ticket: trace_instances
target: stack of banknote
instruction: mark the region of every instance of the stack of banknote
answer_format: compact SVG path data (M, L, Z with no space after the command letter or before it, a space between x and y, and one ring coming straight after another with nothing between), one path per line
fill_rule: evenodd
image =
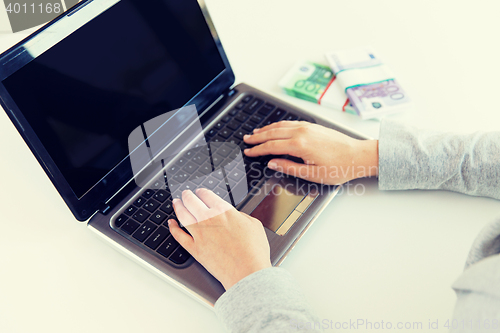
M357 113L351 104L342 88L335 79L333 72L328 66L306 61L301 61L296 63L280 82L279 85L288 95L328 107L338 110L344 111L348 113L357 114Z
M382 61L377 55L376 51L370 47L361 47L358 48L327 53L326 57L334 74L338 76L340 83L357 113L364 119L377 118L403 110L410 106L410 99L389 68ZM348 81L342 77L346 75L350 77Z
M280 87L289 95L335 109L358 115L363 119L376 119L403 110L409 106L410 100L406 93L388 69L369 47L347 50L328 53L326 57L330 65L328 66L306 61L297 62L279 83Z

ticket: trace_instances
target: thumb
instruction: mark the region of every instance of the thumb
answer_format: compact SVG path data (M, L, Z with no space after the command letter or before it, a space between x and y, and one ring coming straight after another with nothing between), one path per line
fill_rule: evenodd
M168 222L170 232L176 241L191 254L194 249L194 239L187 233L179 227L178 223L174 219L170 219Z
M285 159L272 159L267 166L271 169L286 174L307 180L316 182L319 177L318 171L316 166L298 163Z

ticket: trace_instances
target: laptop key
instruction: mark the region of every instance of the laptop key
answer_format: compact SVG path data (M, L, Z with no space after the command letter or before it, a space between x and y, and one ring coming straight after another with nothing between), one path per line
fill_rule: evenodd
M242 129L243 130L245 134L253 132L254 128L255 127L250 124L247 123L243 124Z
M244 97L242 101L245 103L246 103L250 102L253 98L253 97L252 95L248 95Z
M213 192L217 195L222 198L228 194L225 184L219 184L214 190L213 188Z
M173 211L173 209L172 202L169 200L163 204L160 208L160 210L161 210L167 214L171 214Z
M196 172L190 179L190 181L194 183L196 185L198 185L202 183L204 179L204 175L199 172Z
M224 177L223 171L220 169L216 170L213 174L213 176L219 180L222 180Z
M148 189L141 195L144 197L148 199L154 194L154 191L150 189Z
M234 136L236 138L240 140L243 140L243 136L248 133L245 131L240 129L240 130L235 131Z
M150 220L159 225L160 224L166 219L167 216L168 215L163 212L159 210L158 209L150 218Z
M223 145L218 149L217 150L217 154L219 154L223 157L228 157L231 152L231 147L228 143L227 145Z
M150 248L154 250L170 235L170 233L168 229L160 226L157 230L154 231L144 244Z
M193 174L198 168L198 165L194 163L191 161L190 161L184 166L183 171L184 171L189 174Z
M248 114L253 114L264 102L260 99L256 98L242 111Z
M150 215L150 214L145 211L146 210L140 209L131 217L133 218L137 221L141 223L145 221Z
M235 119L241 123L245 122L248 118L248 115L246 115L241 113L237 115L234 119Z
M231 135L233 131L227 128L222 129L219 133L219 137L220 136L225 139L228 139Z
M211 129L207 132L206 131L206 135L207 137L211 137L213 136L217 133L217 129L213 128Z
M212 157L212 161L214 168L218 168L222 163L224 159L223 157L217 154L214 154Z
M177 247L179 245L177 241L170 235L165 241L156 251L165 257L168 258L172 253Z
M239 109L232 109L229 113L230 116L234 116L239 113Z
M224 127L224 123L223 122L219 122L213 127L216 128L218 130L222 129Z
M141 207L146 201L147 200L143 197L141 197L137 198L134 202L134 205L138 207Z
M183 156L185 158L189 160L194 157L195 153L198 150L194 149L190 149L192 150L188 150Z
M247 179L242 179L239 183L230 185L231 189L231 194L233 198L233 200L235 204L236 205L243 201L248 194L248 186L246 180ZM230 183L234 182L230 180Z
M152 197L156 200L162 203L168 198L168 193L164 190L160 190Z
M265 116L269 115L276 107L274 105L267 103L259 109L258 113L259 113Z
M239 145L242 141L239 140L233 137L229 139L227 140L229 141L225 141L232 144L235 146L239 146Z
M215 188L220 182L214 178L210 177L203 182L203 186L211 190Z
M163 179L159 180L154 181L152 185L151 186L152 189L155 190L159 189L165 186L165 183Z
M285 116L286 113L287 112L281 109L277 109L271 114L263 124L265 126L266 126L272 123L278 122L282 118Z
M198 164L202 164L208 160L208 154L203 153L199 153L191 160L194 162Z
M257 125L261 123L263 121L263 117L258 115L252 115L250 119L250 121L256 124Z
M181 173L176 174L173 178L174 181L178 183L182 183L186 181L190 176L188 173L184 172L179 172Z
M156 225L153 223L149 221L145 223L139 228L136 231L132 236L136 239L142 242L156 229Z
M198 171L203 175L207 175L211 173L212 171L212 166L210 162L206 162L208 163L205 163L200 167Z
M231 121L232 118L229 116L224 116L222 119L222 121L225 123L229 123L227 122Z
M121 228L124 231L128 234L131 235L140 225L140 224L130 219L126 221Z
M234 130L238 129L241 124L237 121L233 120L227 124L227 128L228 128L234 131Z
M237 109L241 109L245 107L245 103L239 103L234 107Z
M137 211L137 208L133 206L129 206L124 212L126 215L130 216Z
M169 175L173 175L180 170L180 166L176 165L173 165L171 166L166 169L167 174Z
M160 205L161 204L156 201L151 199L143 206L143 208L151 213L153 213Z
M293 121L297 120L300 118L297 115L290 113L282 120Z
M183 158L179 158L176 163L176 165L180 167L184 166L187 162L188 161L187 158L181 157Z
M180 246L179 246L170 257L169 259L173 262L180 265L180 264L184 264L191 256L190 255L185 249Z
M221 137L223 136L218 135L217 136L211 139L210 142L225 142L225 138Z
M236 168L228 174L228 177L233 180L237 182L239 182L245 175L245 173L238 168Z
M196 185L191 182L187 182L183 184L177 190L181 192L181 193L186 190L193 191L196 189Z
M126 215L121 214L115 221L116 228L117 227L121 227L126 220L128 219Z

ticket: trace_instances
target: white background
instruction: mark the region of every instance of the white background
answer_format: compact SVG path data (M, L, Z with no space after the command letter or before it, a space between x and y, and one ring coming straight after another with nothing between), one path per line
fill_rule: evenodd
M294 99L280 92L277 83L293 63L300 59L322 61L325 51L370 44L379 50L413 100L413 111L392 117L421 127L453 131L497 130L500 123L497 80L500 74L498 36L500 26L498 1L421 1L243 0L206 0L239 83L245 82L297 105L377 138L379 125L376 121L361 121L357 117ZM0 115L0 185L0 332L221 332L223 328L211 311L113 250L88 231L84 223L77 223L3 111ZM333 201L283 264L297 279L320 318L341 322L360 319L376 322L422 322L425 332L429 321L439 320L440 332L446 331L442 324L452 315L455 295L450 286L460 274L472 241L483 226L500 214L500 203L491 199L470 197L454 193L422 191L380 192L374 179L357 181L367 187L362 196L344 194ZM0 9L0 49L5 49L27 35L4 33L10 30Z

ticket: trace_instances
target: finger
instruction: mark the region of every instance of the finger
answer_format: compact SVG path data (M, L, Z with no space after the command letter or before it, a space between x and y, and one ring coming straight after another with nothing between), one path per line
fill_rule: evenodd
M182 201L179 199L174 199L173 201L173 205L175 213L177 217L182 224L182 225L187 226L192 224L196 224L197 222L196 218L194 217L184 205Z
M204 188L200 188L196 190L196 194L201 200L207 206L211 209L216 208L222 208L223 211L225 211L233 208L233 206L210 190Z
M296 147L292 143L290 139L286 140L275 140L269 141L248 149L244 150L245 155L250 157L268 155L279 155L286 154L291 155L296 157L300 157Z
M272 159L267 165L270 169L300 178L316 182L324 182L325 175L320 174L320 170L317 166L298 163L285 159Z
M207 218L207 214L209 209L200 198L198 198L191 190L187 190L182 192L182 200L185 207L196 219L199 222Z
M260 132L276 128L289 127L297 127L302 126L307 122L299 121L281 121L279 122L273 123L269 125L259 128L254 129L254 133Z
M176 241L184 248L189 252L192 254L192 252L194 249L194 240L192 236L191 236L183 230L182 230L174 219L169 219L168 222L170 232Z
M258 132L251 135L244 135L244 141L249 144L253 145L258 144L272 140L288 139L292 138L294 132L294 128L288 127L280 127L272 129Z

